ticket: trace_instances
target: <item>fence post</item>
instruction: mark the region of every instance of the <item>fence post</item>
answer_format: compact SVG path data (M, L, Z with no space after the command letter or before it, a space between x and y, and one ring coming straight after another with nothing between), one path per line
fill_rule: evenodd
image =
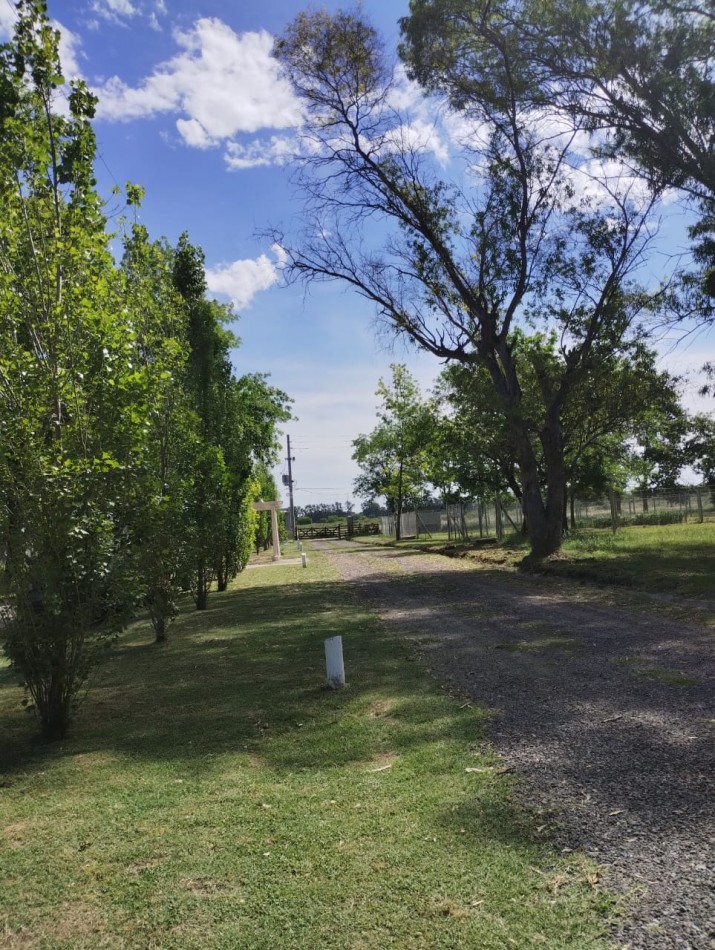
M500 498L499 494L495 494L495 524L497 540L501 541L503 538L503 530L501 508Z
M704 512L702 499L701 488L698 486L696 489L696 493L698 509L699 519L699 523L704 523Z
M616 503L615 492L611 490L609 494L610 496L611 519L612 527L612 532L615 534L617 531L617 510Z

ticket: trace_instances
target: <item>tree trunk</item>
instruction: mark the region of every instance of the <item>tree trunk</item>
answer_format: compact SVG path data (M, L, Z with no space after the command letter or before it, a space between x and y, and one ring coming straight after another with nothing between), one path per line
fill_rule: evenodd
M571 529L575 530L576 526L575 511L575 491L572 485L570 493L570 519Z
M64 676L60 673L52 673L48 689L42 697L36 699L40 719L41 737L44 741L58 741L66 735L69 723L69 693L64 682Z
M538 463L526 430L517 432L517 452L523 487L523 508L531 550L529 559L539 559L547 557L560 549L564 529L566 476L561 439L559 418L550 418L545 424L540 433L545 455L546 479L545 500L540 483Z
M401 462L398 471L398 487L396 509L396 541L401 540L401 520L403 501L403 496L402 492L403 486L403 467Z
M217 580L217 591L221 592L226 591L229 579L228 574L228 556L223 556L219 558L216 574L217 573L216 582Z
M196 610L204 610L207 608L208 594L208 585L206 582L206 570L203 564L198 567L196 606Z
M153 626L155 633L155 643L162 643L166 641L166 619L162 616L156 616L153 620Z
M529 559L536 560L549 556L560 549L564 530L566 477L561 419L562 406L567 392L564 385L550 396L544 423L539 432L546 478L545 500L542 492L538 458L532 440L535 435L522 414L522 393L513 356L506 336L484 333L486 328L482 326L483 335L480 344L480 354L484 357L496 391L503 403L522 486L522 508L531 549Z

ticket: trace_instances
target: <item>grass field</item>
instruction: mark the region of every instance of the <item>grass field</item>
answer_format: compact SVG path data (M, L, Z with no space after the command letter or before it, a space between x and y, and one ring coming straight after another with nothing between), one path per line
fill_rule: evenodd
M625 586L648 591L715 600L715 522L691 524L620 528L615 534L609 529L580 529L566 536L560 555L541 566L539 570L552 575L574 577L606 585ZM452 553L469 556L492 567L500 564L514 568L527 553L528 547L524 539L511 535L502 543L450 543L436 537L411 539L399 542L400 547L412 547L417 550L450 549ZM384 543L396 543L383 538Z
M107 655L67 742L46 748L31 741L35 725L19 706L21 695L8 668L0 669L0 945L7 948L193 948L331 950L558 948L603 948L605 898L592 867L575 855L558 856L541 837L548 834L547 817L526 815L513 805L509 778L482 747L483 712L447 695L406 649L386 636L378 620L356 606L319 556L312 556L308 571L294 565L246 570L230 592L212 595L206 613L185 611L171 630L168 644L155 647L147 623L137 623ZM335 633L343 635L349 686L339 694L325 691L322 639Z
M581 576L606 584L626 585L654 592L672 593L687 597L700 597L715 600L715 523L621 528L615 535L606 529L577 532L566 541L563 550L565 561L553 561L550 566L556 573L564 572L573 576Z

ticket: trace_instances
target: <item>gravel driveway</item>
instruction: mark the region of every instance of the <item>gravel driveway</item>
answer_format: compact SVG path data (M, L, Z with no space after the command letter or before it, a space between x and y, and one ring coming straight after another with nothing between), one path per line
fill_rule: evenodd
M433 674L493 711L489 740L519 777L519 794L530 807L544 814L558 847L584 850L605 869L608 886L627 895L627 919L617 924L613 935L619 946L651 950L713 950L715 943L715 636L709 627L679 623L652 611L628 606L628 593L621 595L623 607L614 607L596 592L548 579L534 579L505 571L481 570L461 560L331 540L315 544L398 635L411 638Z

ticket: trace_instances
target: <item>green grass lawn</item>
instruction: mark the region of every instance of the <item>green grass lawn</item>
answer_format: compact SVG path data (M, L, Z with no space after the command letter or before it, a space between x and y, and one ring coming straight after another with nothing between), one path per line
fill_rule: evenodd
M548 834L546 817L524 815L513 803L509 778L482 748L483 712L449 696L370 614L359 608L319 555L311 555L308 571L298 565L247 570L228 593L211 595L208 611L182 613L165 646L154 646L147 623L136 623L107 655L67 742L46 748L33 742L34 723L19 707L21 694L7 666L0 670L0 945L9 948L268 948L380 950L386 949L602 948L606 899L593 868L582 858L558 855L540 838ZM324 690L323 638L343 634L349 687L338 694Z
M615 534L609 529L580 529L566 536L560 554L539 567L540 571L558 576L575 577L606 585L627 586L642 590L711 600L715 601L715 523L620 527ZM466 556L490 567L499 566L516 567L529 550L524 538L511 535L502 543L457 542L449 543L431 538L408 539L397 543L389 539L379 539L384 543L408 550L422 551L447 550L454 554ZM366 539L365 543L373 542L377 539Z
M715 522L700 524L691 524L620 528L615 535L608 529L585 530L577 532L566 540L562 550L567 560L551 562L549 568L555 572L584 577L601 583L631 586L653 592L672 593L687 597L699 597L715 600Z

